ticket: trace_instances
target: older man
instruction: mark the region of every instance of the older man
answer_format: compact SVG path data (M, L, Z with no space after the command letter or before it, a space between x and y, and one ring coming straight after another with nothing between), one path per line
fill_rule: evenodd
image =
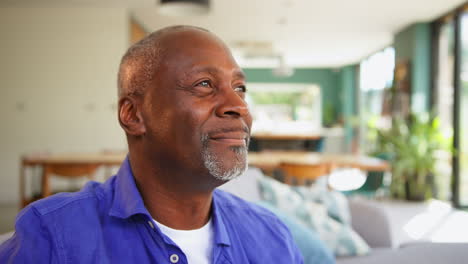
M21 212L17 220L15 236L0 247L0 262L27 263L255 263L302 263L302 258L287 228L271 213L215 188L244 172L247 166L246 157L252 119L245 101L245 76L222 41L204 29L187 26L174 26L155 32L130 48L122 59L118 78L119 96L119 121L127 136L129 152L117 175L103 184L90 183L77 193L56 195L33 204Z

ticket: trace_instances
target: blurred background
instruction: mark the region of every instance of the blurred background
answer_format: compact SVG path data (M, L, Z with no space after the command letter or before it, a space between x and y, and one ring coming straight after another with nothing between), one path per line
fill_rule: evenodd
M93 173L92 179L103 180L115 171L127 148L124 134L118 124L116 110L117 102L116 79L120 58L129 46L149 33L168 25L185 24L204 27L221 37L228 45L247 76L248 99L254 118L251 165L263 169L264 173L283 180L285 176L276 164L268 163L272 156L282 152L281 161L322 158L328 164L360 170L354 180L338 175L330 183L348 195L359 192L374 200L379 198L426 201L433 198L458 209L468 208L468 118L468 60L468 6L464 0L358 0L354 1L258 0L213 0L187 6L180 5L164 6L162 0L0 0L0 118L2 122L0 135L0 232L13 230L14 218L19 209L34 199L46 196L43 187L47 188L47 194L80 187L87 179L74 176ZM65 152L79 160L100 160L72 173L73 180L55 176L68 173L68 167L51 168L46 165L63 158ZM44 175L50 168L51 182L44 183ZM415 184L410 177L423 174Z

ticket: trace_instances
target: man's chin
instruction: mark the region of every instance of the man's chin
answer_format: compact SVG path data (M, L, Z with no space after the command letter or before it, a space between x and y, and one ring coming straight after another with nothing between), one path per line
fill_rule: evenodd
M233 153L226 152L219 154L212 152L207 152L203 153L205 167L206 167L211 175L215 178L222 181L228 181L233 179L243 174L247 168L247 163L246 150L241 148L235 147L229 148Z
M247 166L243 165L245 166L237 166L230 169L226 171L225 172L221 180L228 181L232 180L240 176L246 171L247 167Z

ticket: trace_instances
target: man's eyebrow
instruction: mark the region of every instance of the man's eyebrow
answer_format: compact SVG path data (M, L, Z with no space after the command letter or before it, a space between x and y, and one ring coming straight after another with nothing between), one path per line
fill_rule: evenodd
M207 72L213 75L217 75L221 72L218 68L210 66L206 66L208 67L196 67L188 71L185 75L188 76L200 73ZM246 79L246 77L242 70L235 69L232 75L237 79Z
M235 73L234 71L233 75L236 79L240 79L245 80L246 78L246 76L242 70L235 70Z
M191 75L201 73L207 72L214 75L219 73L219 71L218 69L214 67L209 66L207 67L195 67L192 69L188 71L187 70L187 75Z

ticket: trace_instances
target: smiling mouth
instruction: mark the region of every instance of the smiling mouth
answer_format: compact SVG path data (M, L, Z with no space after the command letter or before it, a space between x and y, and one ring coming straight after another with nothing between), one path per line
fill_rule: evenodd
M229 145L237 145L246 146L247 142L248 134L242 131L234 131L232 132L218 133L210 136L210 140L215 141L213 142L221 143Z

